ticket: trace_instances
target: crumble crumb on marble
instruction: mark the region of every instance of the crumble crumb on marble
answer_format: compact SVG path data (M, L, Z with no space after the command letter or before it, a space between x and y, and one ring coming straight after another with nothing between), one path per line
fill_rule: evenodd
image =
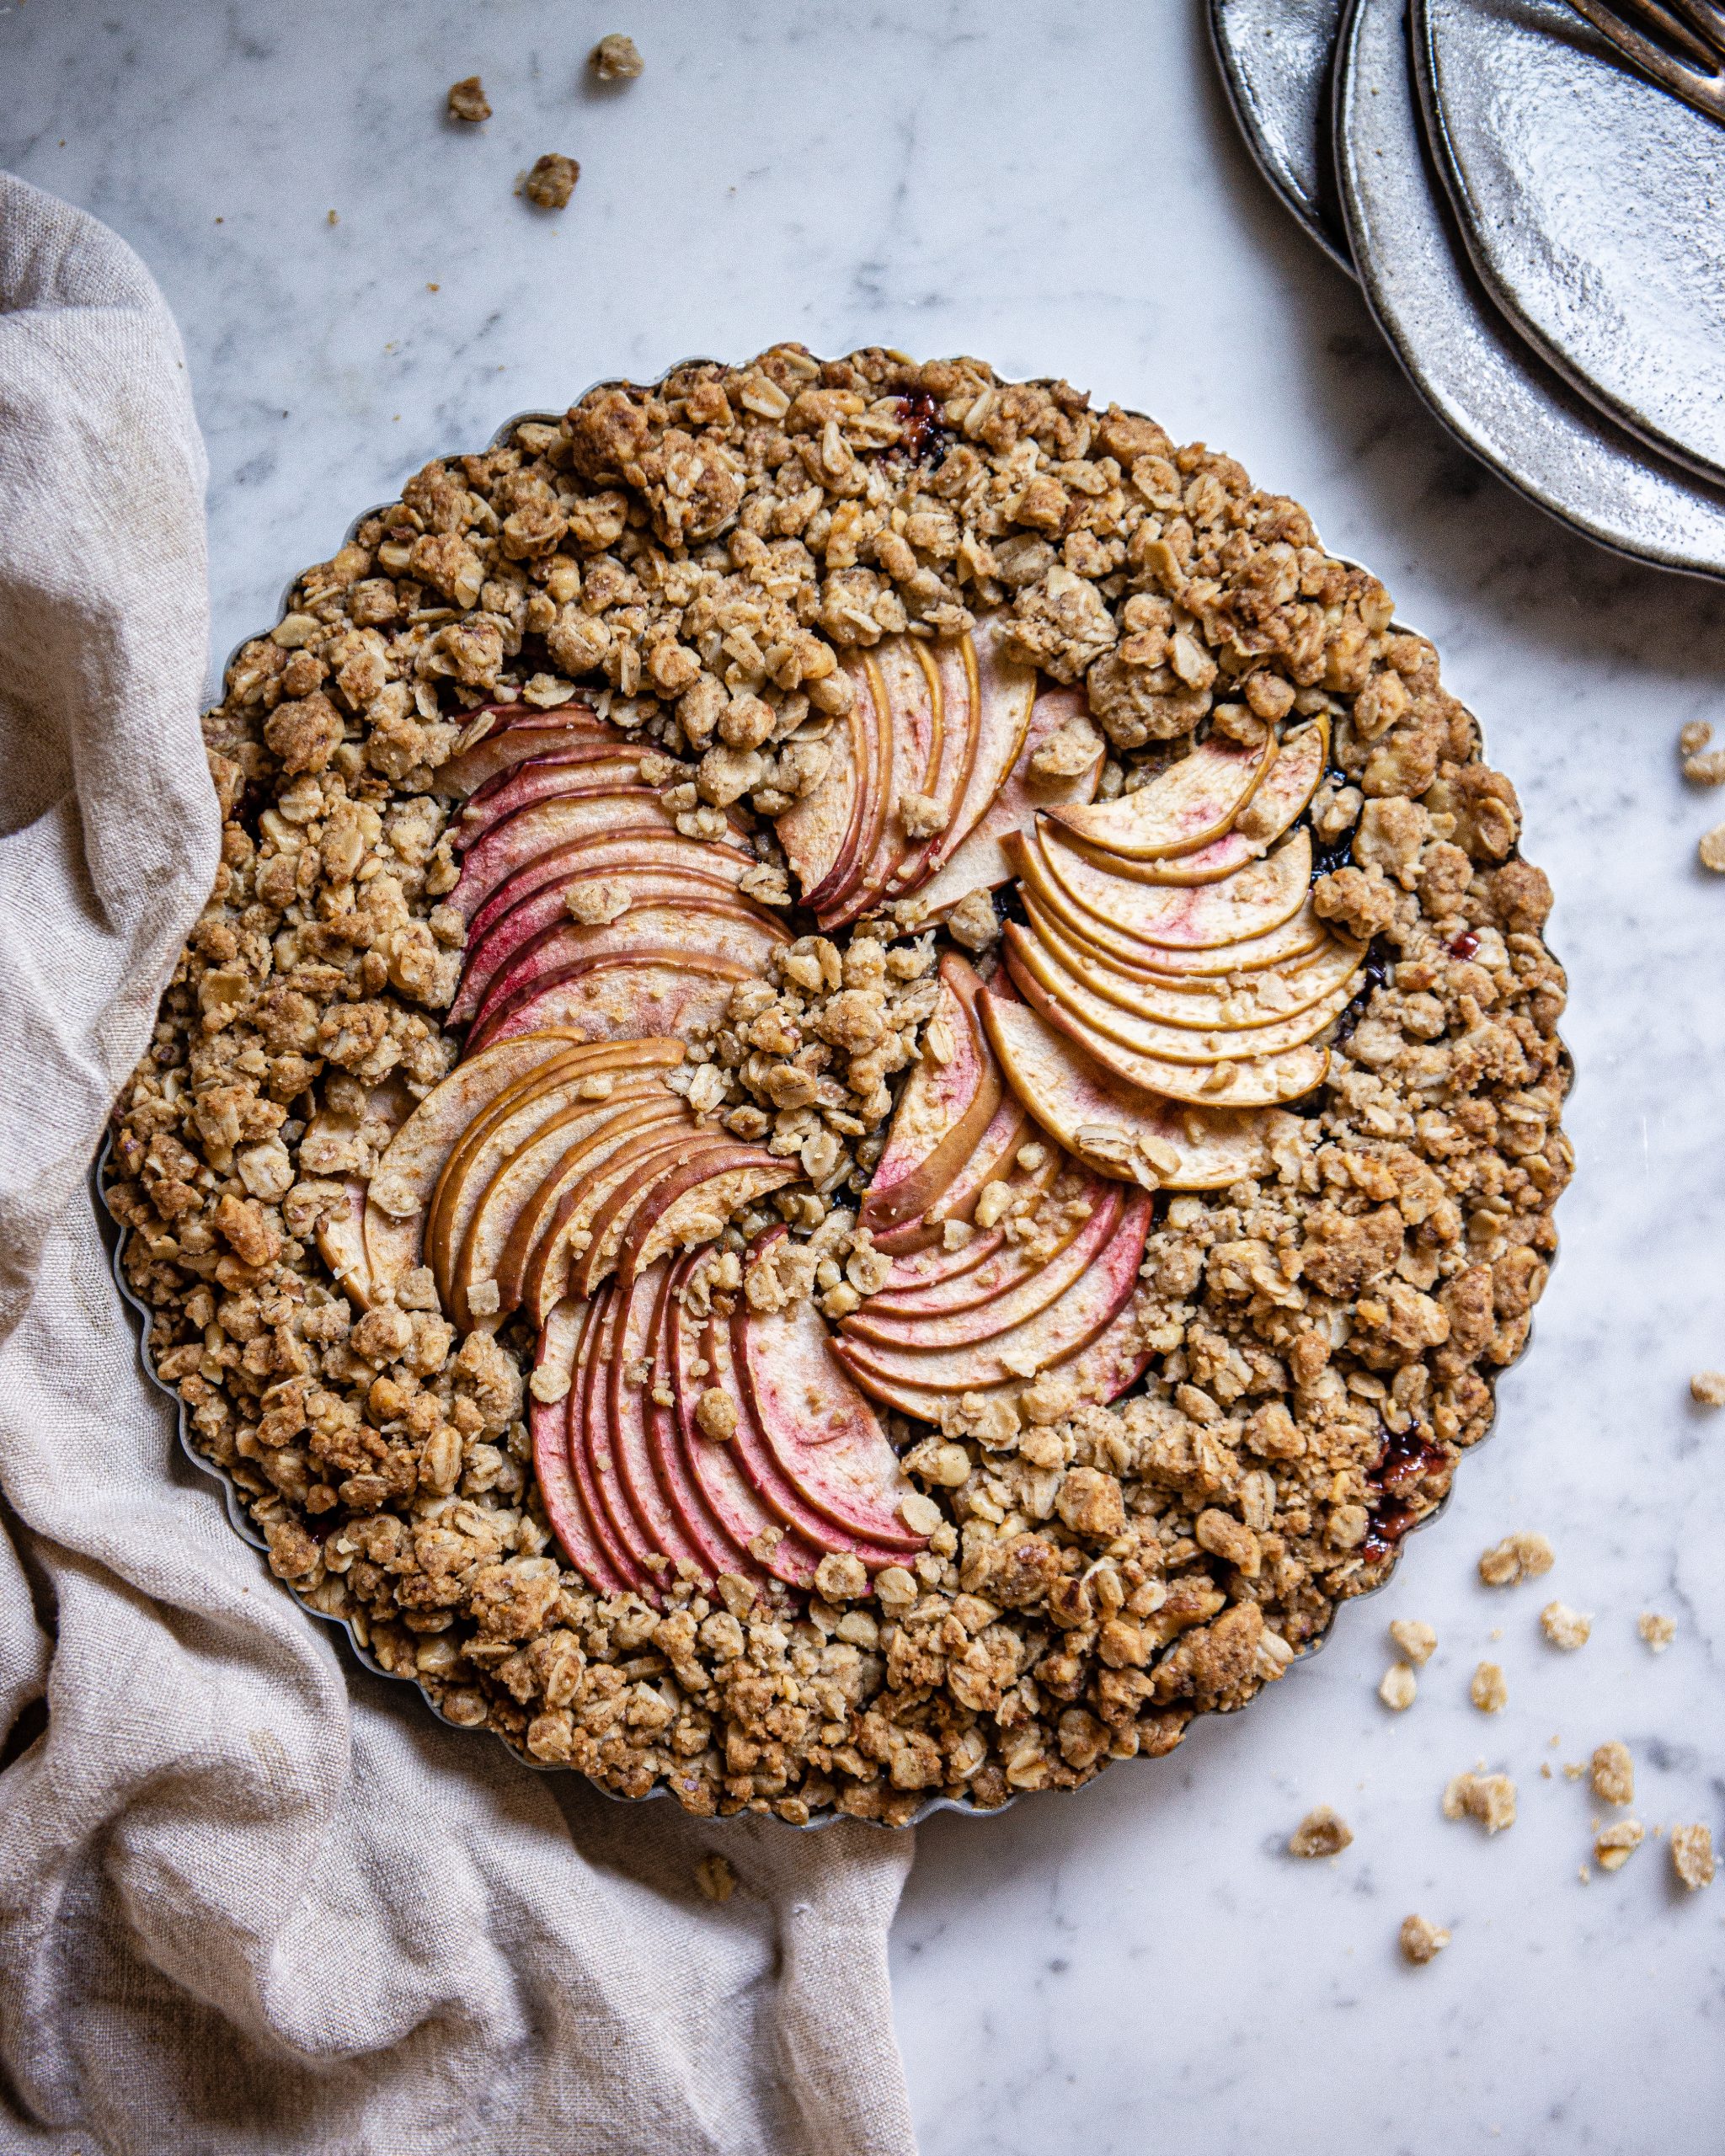
M451 118L468 124L478 124L492 117L493 109L484 92L480 77L476 74L451 84L447 95L447 110Z
M1593 1752L1590 1764L1591 1785L1594 1794L1604 1801L1620 1806L1630 1805L1634 1800L1634 1772L1632 1758L1626 1746L1618 1740L1604 1742Z
M1520 1531L1507 1538L1482 1554L1478 1561L1478 1574L1482 1582L1489 1586L1509 1586L1550 1572L1556 1561L1550 1542L1543 1535Z
M1519 852L1519 809L1423 639L1396 628L1383 585L1323 552L1298 504L1256 488L1234 461L1060 383L1005 383L973 359L917 363L875 350L830 363L779 345L742 367L688 366L653 386L609 385L486 452L434 462L297 584L284 620L239 653L205 731L224 818L222 867L116 1116L109 1193L160 1374L184 1400L195 1442L236 1481L279 1576L394 1673L416 1677L446 1717L632 1796L666 1786L692 1811L903 1819L937 1791L992 1808L1022 1790L1076 1787L1115 1759L1171 1752L1195 1714L1241 1705L1323 1636L1338 1604L1381 1582L1493 1417L1491 1380L1519 1355L1556 1242L1551 1210L1569 1176L1561 970L1542 942L1551 889ZM948 637L1004 608L1013 650L1084 694L1090 715L1048 746L1050 766L1108 746L1104 798L1146 776L1209 722L1237 739L1287 715L1327 718L1334 744L1313 826L1365 865L1327 877L1326 902L1378 932L1372 983L1336 1037L1331 1076L1272 1171L1223 1191L1162 1199L1146 1251L1147 1387L1110 1408L965 1396L941 1430L893 1432L937 1527L926 1555L869 1581L826 1570L805 1610L735 1579L671 1581L664 1608L592 1593L559 1559L533 1477L526 1419L531 1345L516 1331L458 1341L427 1280L366 1316L318 1256L315 1237L385 1141L368 1105L390 1083L423 1098L457 1052L443 1022L461 968L453 841L436 774L485 706L584 701L648 748L640 769L690 839L749 819L749 895L784 907L792 895L770 819L817 784L851 688L839 657L900 632ZM937 939L908 902L839 943L801 937L689 1051L689 1105L801 1165L811 1187L734 1221L699 1279L708 1298L813 1296L836 1320L879 1281L856 1215L904 1074L927 1046ZM745 1283L744 1243L782 1217L794 1250ZM986 966L998 917L985 899L969 915ZM1526 1536L1514 1572L1549 1570L1549 1547ZM343 1131L307 1139L316 1111Z
M1616 1822L1599 1831L1594 1839L1594 1860L1601 1870L1613 1873L1624 1865L1645 1838L1645 1831L1638 1821L1630 1819Z
M642 75L644 67L643 57L631 36L613 32L602 37L593 49L589 60L594 75L602 82L635 80Z
M1470 1685L1470 1698L1474 1707L1482 1712L1493 1714L1502 1711L1508 1703L1508 1689L1504 1673L1500 1665L1483 1661L1477 1665Z
M1442 1808L1445 1817L1453 1820L1469 1817L1477 1821L1490 1836L1513 1825L1516 1817L1517 1791L1513 1780L1503 1774L1483 1774L1471 1770L1453 1777L1444 1792Z
M1408 1662L1397 1661L1390 1667L1381 1681L1377 1694L1384 1705L1395 1711L1403 1711L1412 1705L1417 1695L1418 1684L1414 1669Z
M1708 1370L1696 1374L1690 1380L1690 1389L1692 1399L1698 1404L1711 1408L1725 1407L1725 1372Z
M1401 1950L1407 1962L1416 1967L1429 1964L1451 1940L1450 1932L1418 1914L1411 1914L1403 1920L1397 1934Z
M1651 1652L1656 1654L1664 1652L1674 1641L1676 1630L1675 1620L1668 1614L1653 1612L1642 1612L1637 1620L1637 1633Z
M579 179L580 168L577 160L562 153L548 152L538 157L523 183L522 193L536 207L547 211L559 211L566 206Z
M1674 1827L1671 1830L1669 1844L1673 1870L1685 1888L1692 1892L1711 1885L1715 1876L1716 1861L1710 1828L1703 1822Z
M1725 873L1725 824L1714 828L1703 835L1697 845L1698 857L1702 866L1714 873Z
M1288 1845L1290 1854L1303 1860L1335 1856L1350 1845L1354 1837L1344 1819L1329 1806L1320 1806L1307 1813L1291 1834Z
M1404 1659L1417 1666L1423 1666L1434 1652L1438 1642L1434 1628L1423 1620L1399 1619L1391 1621L1388 1627L1389 1636Z
M1541 1610L1540 1622L1546 1638L1551 1646L1565 1651L1573 1651L1585 1645L1591 1635L1591 1618L1559 1601L1552 1601Z

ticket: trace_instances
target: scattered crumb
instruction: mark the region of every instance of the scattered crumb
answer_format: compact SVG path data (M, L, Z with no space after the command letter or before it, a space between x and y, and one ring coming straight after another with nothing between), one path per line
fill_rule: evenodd
M1595 1860L1602 1870L1614 1872L1623 1865L1644 1838L1644 1830L1637 1821L1631 1819L1617 1822L1602 1830L1596 1835L1594 1845Z
M339 212L332 207L327 213L327 222L329 227L336 227L339 221Z
M632 37L614 32L601 38L589 56L594 74L601 81L630 81L640 77L645 64Z
M1692 1376L1690 1384L1691 1396L1698 1404L1712 1408L1725 1406L1725 1372L1708 1370L1698 1373Z
M430 292L435 293L441 291L441 284L436 282L428 282L425 288Z
M1634 1764L1626 1744L1612 1740L1596 1748L1591 1759L1591 1784L1594 1792L1603 1801L1617 1806L1627 1806L1634 1801Z
M560 153L547 153L537 158L524 184L523 190L528 200L541 210L559 211L567 205L580 174L578 161Z
M1590 1868L1584 1861L1578 1868L1578 1876L1580 1882L1583 1884L1590 1883L1592 1876Z
M1583 1762L1565 1762L1562 1769L1566 1779L1577 1781L1586 1775L1589 1770L1587 1764Z
M1679 747L1681 756L1687 758L1698 755L1712 739L1712 725L1705 720L1694 720L1685 723L1680 731Z
M1494 1714L1502 1710L1508 1702L1508 1689L1503 1672L1500 1665L1483 1661L1478 1664L1471 1683L1470 1696L1475 1707L1482 1712Z
M1516 1789L1512 1779L1502 1774L1484 1775L1467 1771L1453 1778L1445 1789L1442 1803L1444 1816L1452 1820L1469 1817L1482 1824L1490 1835L1514 1824L1516 1817Z
M1555 1559L1551 1544L1542 1534L1519 1531L1482 1554L1478 1562L1479 1577L1485 1584L1495 1587L1514 1585L1523 1580L1541 1576L1551 1570Z
M699 1860L694 1868L696 1883L702 1894L709 1900L722 1903L729 1900L737 1883L734 1870L726 1857L718 1853L708 1853Z
M1390 1636L1407 1662L1422 1667L1429 1659L1437 1646L1437 1636L1434 1628L1423 1620L1399 1619L1391 1622L1388 1628Z
M1552 1780L1551 1769L1549 1762L1541 1762L1540 1768L1541 1779Z
M1385 1705L1397 1712L1404 1710L1413 1704L1417 1694L1417 1681L1413 1669L1407 1662L1397 1661L1386 1672L1378 1689L1378 1695Z
M1553 1601L1541 1610L1540 1621L1547 1640L1555 1646L1567 1651L1577 1649L1587 1643L1591 1631L1591 1617L1557 1601Z
M1696 848L1701 865L1716 873L1725 873L1725 825L1721 825L1704 835Z
M479 124L492 116L493 109L485 94L480 76L475 74L456 83L450 88L447 97L447 109L450 118L470 124Z
M1345 1821L1331 1807L1321 1805L1307 1813L1290 1838L1288 1845L1290 1853L1300 1858L1311 1859L1336 1855L1349 1845L1354 1837Z
M1672 1643L1676 1630L1674 1620L1663 1614L1643 1611L1637 1620L1637 1631L1652 1652L1661 1653Z
M1674 1827L1671 1832L1669 1847L1672 1867L1685 1889L1694 1892L1710 1885L1715 1877L1716 1865L1710 1829L1705 1823Z
M1502 1639L1503 1636L1503 1628L1500 1626L1495 1626L1490 1629L1488 1636L1493 1642Z
M1451 1935L1448 1930L1417 1914L1410 1914L1402 1921L1398 1935L1402 1954L1409 1963L1418 1967L1428 1964L1450 1942Z

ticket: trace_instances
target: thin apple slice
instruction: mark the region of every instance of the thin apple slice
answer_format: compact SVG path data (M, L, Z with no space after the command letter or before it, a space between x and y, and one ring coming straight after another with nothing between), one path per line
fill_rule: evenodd
M602 1125L571 1143L534 1193L511 1230L498 1277L501 1302L508 1308L524 1307L539 1324L568 1288L569 1251L563 1239L574 1210L590 1194L592 1182L628 1139L670 1127L689 1128L686 1103L667 1090L664 1094L626 1102ZM555 1260L556 1293L548 1290L547 1276Z
M736 1145L724 1131L698 1129L670 1135L654 1153L641 1157L625 1177L611 1185L587 1221L588 1244L571 1262L571 1284L576 1293L589 1294L613 1270L622 1241L636 1214L661 1183L679 1177L685 1165L700 1169L735 1155Z
M1008 963L1014 985L1045 1020L1075 1042L1108 1071L1140 1090L1210 1107L1248 1108L1281 1106L1306 1096L1322 1082L1328 1068L1328 1048L1308 1045L1247 1061L1195 1065L1139 1054L1082 1026L1009 956Z
M1243 1028L1219 1025L1210 1032L1137 1017L1129 1009L1097 994L1050 954L1048 947L1013 924L1006 937L1007 961L1016 982L1028 972L1045 990L1072 1014L1085 1031L1146 1056L1199 1066L1273 1057L1311 1041L1340 1015L1355 991L1358 969L1351 967L1327 993L1289 1017Z
M528 806L491 829L464 855L459 879L446 902L470 921L487 899L512 874L540 856L589 835L616 835L632 825L674 834L674 819L654 788L635 784L605 795L554 799Z
M927 1353L889 1350L841 1335L833 1348L864 1391L878 1401L929 1420L939 1420L941 1402L955 1394L1013 1385L1077 1355L1104 1331L1134 1292L1151 1214L1151 1199L1146 1192L1131 1192L1114 1236L1092 1266L1067 1292L1023 1324L985 1342Z
M1151 1352L1141 1344L1150 1293L1142 1288L1135 1292L1103 1331L1076 1354L1050 1368L1050 1374L1074 1387L1081 1400L1103 1406L1128 1391L1151 1361Z
M880 904L910 846L899 820L899 803L906 792L927 792L939 767L943 727L937 675L922 656L918 639L905 636L885 638L876 651L864 654L862 663L877 711L882 715L879 795L869 825L874 842L859 855L846 888L816 910L820 927L829 930L856 920Z
M649 1414L664 1412L651 1397L670 1268L662 1264L641 1275L632 1286L617 1288L620 1307L608 1376L613 1473L630 1518L649 1551L665 1561L663 1568L649 1566L669 1584L671 1567L684 1563L703 1573L708 1566L704 1551L686 1532L660 1481L647 1424Z
M1240 975L1170 976L1139 963L1124 963L1070 935L1028 897L1024 906L1029 937L1066 971L1076 976L1092 992L1138 1017L1189 1031L1249 1030L1277 1025L1328 996L1343 983L1356 981L1365 948L1336 936L1280 965L1256 969Z
M1032 825L1038 811L1092 801L1106 758L1106 748L1099 735L1093 760L1079 773L1051 780L1039 779L1030 771L1030 762L1039 750L1071 720L1084 718L1087 707L1081 691L1056 688L1037 696L1020 757L992 802L970 832L930 881L918 887L906 881L900 888L920 897L929 921L943 921L972 890L994 890L1011 880L1015 871L1002 844L1007 834Z
M937 723L938 756L922 790L942 806L947 816L942 832L959 811L975 758L980 728L974 656L967 639L948 639L932 643L923 638L908 639L915 660L923 671ZM904 848L887 885L887 895L896 896L916 888L932 871L943 833L937 832Z
M531 752L487 779L468 794L456 819L457 827L466 827L478 819L487 806L502 797L508 798L529 774L556 768L586 767L610 763L633 768L649 750L649 744L606 730L574 729L542 731L526 737L531 742Z
M378 1157L416 1105L413 1097L399 1077L393 1077L373 1087L360 1115L341 1114L327 1107L320 1108L307 1124L301 1150L301 1173L320 1173L316 1165L318 1142L337 1140L359 1145L360 1170L344 1175L343 1203L318 1219L314 1238L322 1259L348 1295L363 1310L371 1310L377 1299L365 1249L364 1223L368 1176L362 1171L366 1156Z
M582 1036L565 1027L513 1041L493 1054L477 1056L462 1064L425 1097L386 1149L369 1186L365 1222L365 1257L378 1296L390 1299L401 1276L420 1263L424 1230L435 1185L444 1164L471 1120L515 1080L580 1041Z
M735 877L699 875L682 867L663 868L608 862L560 881L547 883L493 919L488 931L477 934L470 929L459 990L445 1022L452 1026L464 1023L474 1015L498 974L520 953L578 914L571 911L570 899L601 884L602 912L620 906L612 920L646 905L671 903L689 912L707 905L747 905L737 899ZM772 919L750 907L750 920Z
M1284 1110L1220 1110L1175 1102L1122 1082L1019 1000L994 986L985 990L980 1006L988 1035L1014 1091L1055 1140L1100 1173L1178 1190L1218 1189L1270 1171L1272 1145L1287 1126ZM1143 1164L1139 1171L1124 1166L1112 1151L1116 1136ZM1178 1166L1166 1166L1169 1151L1178 1155Z
M734 1439L718 1442L705 1436L696 1417L697 1402L714 1383L711 1356L701 1351L708 1342L673 1294L671 1321L671 1369L676 1409L677 1453L703 1500L729 1540L753 1556L757 1548L768 1552L756 1561L775 1577L796 1588L809 1587L826 1545L809 1541L765 1504L744 1470ZM763 1536L776 1537L769 1547ZM707 1363L705 1373L695 1366Z
M1322 777L1328 756L1329 725L1325 717L1283 739L1280 752L1231 829L1195 851L1133 863L1134 876L1153 883L1193 883L1217 881L1262 857L1294 824L1305 809Z
M823 926L832 926L855 915L854 900L865 894L870 867L884 846L889 818L901 774L901 757L886 684L873 654L858 652L846 662L857 693L852 712L862 713L858 792L853 824L835 867L825 883L804 898Z
M515 1232L526 1212L571 1147L603 1130L630 1104L655 1098L665 1103L676 1099L656 1081L619 1087L604 1102L575 1099L560 1107L495 1173L482 1196L464 1234L455 1262L453 1313L464 1329L472 1325L470 1294L476 1281L495 1280L500 1298L497 1322L519 1305L519 1281L512 1292L501 1277Z
M1215 735L1136 790L1105 803L1055 809L1052 817L1068 835L1110 855L1146 862L1195 851L1229 831L1277 759L1279 744L1273 730L1260 745L1246 747Z
M707 952L622 951L593 958L564 977L535 989L469 1033L469 1049L553 1026L579 1029L590 1038L625 1039L647 1034L708 1033L721 1021L735 984L760 977L751 967Z
M577 1383L569 1396L569 1445L572 1469L597 1542L611 1566L632 1590L654 1604L659 1600L655 1574L644 1561L649 1553L629 1518L614 1471L610 1414L611 1363L621 1310L617 1294L608 1286L586 1305L592 1315L576 1358Z
M1051 878L1036 834L1009 835L1007 845L1018 876L1020 893L1028 911L1033 905L1056 923L1069 938L1114 960L1174 979L1196 980L1243 974L1307 955L1328 940L1332 931L1316 916L1308 898L1284 923L1264 934L1225 945L1180 947L1153 943L1104 921L1081 906ZM1122 890L1130 900L1131 886L1123 880Z
M900 1352L922 1354L977 1345L1028 1322L1071 1289L1097 1258L1118 1228L1122 1209L1119 1184L1097 1182L1098 1194L1088 1218L1069 1230L1063 1242L1041 1263L1029 1264L1011 1250L959 1284L946 1283L926 1292L919 1308L907 1310L901 1305L877 1310L869 1301L843 1321L846 1337Z
M1002 648L1008 616L1002 609L981 618L964 643L964 659L974 680L978 737L964 791L953 815L933 842L921 870L924 884L950 859L985 814L1019 760L1029 726L1039 680L1035 670L1007 657Z
M673 1119L656 1115L628 1118L628 1125L614 1146L595 1145L585 1155L579 1179L567 1182L526 1268L525 1305L536 1321L565 1294L579 1293L575 1267L592 1245L595 1214L607 1198L629 1179L645 1161L662 1156L668 1146L692 1139L696 1126L685 1102L678 1102L682 1113Z
M776 819L775 829L805 905L843 868L847 844L853 851L868 769L873 753L870 739L876 717L871 699L859 684L850 712L835 723L825 739L830 752L827 765L814 788Z
M876 1415L836 1361L826 1326L811 1303L799 1299L775 1313L763 1314L740 1302L731 1321L732 1352L749 1409L778 1470L808 1507L839 1534L875 1546L884 1559L924 1549L927 1537L906 1527L900 1507L913 1491ZM775 1228L756 1243L756 1252L785 1233Z
M895 1256L884 1293L911 1290L962 1274L983 1262L1007 1240L1003 1226L975 1232L969 1241L953 1251L945 1247L943 1235ZM1066 1159L1059 1148L1043 1146L1046 1159L1033 1173L1017 1170L1001 1178L1010 1185L1014 1209L1027 1200L1033 1204L1055 1179Z
M513 765L544 753L546 746L566 737L572 741L609 741L622 744L629 737L605 723L585 703L569 702L552 712L532 712L531 718L515 716L525 708L519 706L493 707L493 728L435 770L435 789L439 794L466 798ZM469 732L481 716L476 713L468 722Z
M883 1153L861 1211L861 1224L872 1232L918 1219L937 1200L971 1155L1000 1107L1002 1087L975 1014L975 1001L981 983L964 959L949 952L940 963L941 997L930 1024L942 1023L953 1046L947 1063L938 1063L927 1048L900 1095Z
M1055 1255L1055 1244L1035 1236L1033 1252L1026 1241L986 1230L974 1236L960 1252L941 1254L963 1259L981 1249L974 1263L895 1267L885 1286L868 1299L862 1309L870 1315L897 1315L969 1305L986 1297ZM1014 1198L1013 1214L1028 1218L1043 1212L1045 1203L1059 1207L1107 1196L1107 1189L1060 1148L1043 1147L1049 1163L1033 1177L1018 1173L1004 1179ZM1081 1230L1095 1207L1049 1216L1043 1225L1060 1230L1059 1246L1061 1249Z
M554 1401L533 1401L530 1415L536 1474L547 1517L569 1561L595 1590L603 1595L623 1592L626 1582L610 1563L601 1546L574 1473L569 1443L568 1402L579 1393L577 1359L590 1313L590 1307L569 1300L558 1305L540 1332L535 1368L553 1372L569 1389Z
M1149 944L1172 948L1215 948L1265 936L1292 918L1307 903L1311 879L1310 830L1301 827L1274 853L1220 883L1161 887L1136 881L1130 874L1101 867L1044 825L1038 830L1042 857L1057 883L1083 912L1095 916L1104 926Z
M624 1285L667 1254L717 1239L737 1210L801 1177L800 1163L776 1158L757 1148L738 1145L721 1155L687 1160L675 1175L655 1185L647 1203L633 1216L617 1253L617 1275Z
M511 815L550 799L581 798L644 785L639 769L643 750L627 755L608 755L598 760L533 760L515 767L493 793L470 802L457 821L453 841L457 854L463 853Z
M685 1457L675 1388L674 1350L680 1297L695 1259L686 1257L668 1262L654 1312L651 1337L652 1370L642 1413L649 1462L667 1507L695 1552L701 1569L714 1580L727 1574L757 1580L771 1576L744 1545L730 1537L708 1502Z
M962 1165L943 1193L920 1217L875 1236L876 1246L893 1257L908 1255L942 1239L944 1225L948 1219L969 1222L981 1190L987 1182L1011 1171L1012 1159L1028 1137L1028 1126L1023 1107L1009 1095L1006 1095L968 1161Z
M469 921L468 957L514 908L550 888L560 894L576 878L601 877L617 867L656 873L684 873L734 885L755 863L754 855L724 842L686 839L668 829L656 813L648 822L637 819L594 832L530 859L515 869L478 907Z

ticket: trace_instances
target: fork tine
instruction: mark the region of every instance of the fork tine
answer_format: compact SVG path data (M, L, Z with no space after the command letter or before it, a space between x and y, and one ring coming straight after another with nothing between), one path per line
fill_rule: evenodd
M1671 0L1671 3L1720 58L1725 59L1725 7L1717 4L1717 0Z
M1658 44L1642 35L1648 29L1676 47L1679 65L1685 56L1714 72L1720 57L1694 25L1681 18L1689 10L1685 0L1599 0L1597 11L1592 7L1579 10L1609 37L1614 31L1602 18L1610 17L1625 35L1638 38L1649 53L1661 50Z
M1569 5L1654 83L1716 121L1725 122L1725 76L1717 66L1706 71L1679 60L1624 19L1624 0L1569 0ZM1646 21L1655 13L1654 0L1631 0L1637 13Z

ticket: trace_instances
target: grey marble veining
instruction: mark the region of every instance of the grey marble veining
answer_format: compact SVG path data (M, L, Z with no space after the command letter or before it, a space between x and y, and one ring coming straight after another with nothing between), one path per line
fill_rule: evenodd
M180 317L211 453L216 651L270 616L281 584L430 452L483 441L510 410L560 402L595 377L796 334L821 350L874 338L920 351L979 350L1010 371L1065 373L1227 449L1311 505L1329 543L1381 570L1407 618L1429 630L1526 805L1526 845L1561 894L1552 938L1571 969L1578 1179L1559 1213L1565 1245L1527 1362L1503 1385L1499 1428L1383 1597L1343 1615L1329 1648L1242 1716L1200 1727L1174 1758L983 1823L943 1818L926 1828L895 1940L899 2023L928 2156L1201 2148L1219 2156L1506 2149L1696 2156L1717 2148L1724 2091L1725 1886L1681 1898L1651 1842L1615 1877L1578 1882L1594 1803L1560 1768L1613 1736L1636 1753L1643 1821L1724 1820L1725 1422L1688 1405L1690 1371L1725 1361L1720 1132L1725 1129L1725 887L1694 867L1694 840L1725 804L1683 787L1672 744L1684 720L1725 714L1725 631L1715 590L1612 559L1548 522L1466 459L1423 414L1345 280L1293 228L1244 158L1211 74L1197 0L1100 0L1082 13L1013 0L891 0L852 11L795 0L646 0L601 14L585 0L374 0L374 4L0 0L0 158L120 228L153 267ZM1438 1816L1443 1780L1482 1757L1520 1783L1521 1820L1494 1841ZM1373 1696L1396 1614L1429 1617L1442 1639L1411 1712L1391 1717ZM1560 1559L1550 1582L1493 1596L1472 1577L1478 1550L1518 1525L1547 1532ZM550 147L584 163L571 210L547 221L511 195L515 173ZM581 87L580 55L611 28L635 35L649 72L621 95ZM1357 1839L1334 1863L1297 1865L1279 1845L1314 1801L1341 1808ZM444 88L478 67L497 110L482 133L456 135L439 117ZM1451 1926L1455 1945L1423 1972L1398 1964L1394 1928L1413 1908ZM1592 1643L1565 1657L1542 1642L1535 1613L1552 1593L1594 1614ZM1482 1655L1504 1664L1510 1705L1488 1720L1467 1705L1466 1679ZM1643 1607L1677 1616L1677 1644L1653 1659L1634 1635Z

